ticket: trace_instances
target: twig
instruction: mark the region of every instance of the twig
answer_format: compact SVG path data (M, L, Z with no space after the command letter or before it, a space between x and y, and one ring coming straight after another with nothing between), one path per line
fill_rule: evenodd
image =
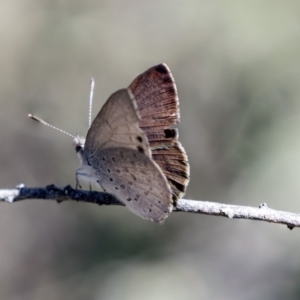
M275 210L267 207L265 203L261 204L258 208L244 206L224 204L212 202L180 199L173 211L178 212L186 212L220 216L235 219L246 219L264 221L272 223L284 224L290 229L296 227L300 227L300 214L293 213ZM74 189L70 186L63 187L59 187L55 185L50 185L43 188L27 188L21 185L14 189L0 189L0 201L12 203L28 199L36 199L55 200L59 202L70 200L74 200L83 202L94 203L101 205L118 205L125 206L116 197L110 194L102 192L78 190Z
M15 189L0 189L0 201L3 201L11 203L20 201L28 199L34 199L55 200L59 203L64 202L62 201L72 200L91 203L95 203L99 205L118 205L125 206L116 197L108 193L101 192L80 190L74 189L69 185L65 187L60 187L53 184L49 185L44 188L28 188L21 184Z

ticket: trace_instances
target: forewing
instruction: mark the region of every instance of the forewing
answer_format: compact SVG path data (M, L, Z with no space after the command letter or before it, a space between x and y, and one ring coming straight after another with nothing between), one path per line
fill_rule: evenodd
M94 120L87 134L84 149L84 157L87 158L92 153L99 149L124 147L136 150L150 157L151 157L151 150L150 150L146 134L139 128L139 118L135 101L127 89L122 89L111 95L102 108Z

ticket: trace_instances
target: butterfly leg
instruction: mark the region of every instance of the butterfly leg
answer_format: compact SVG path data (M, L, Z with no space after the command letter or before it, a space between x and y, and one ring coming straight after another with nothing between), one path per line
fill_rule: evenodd
M82 187L79 182L78 175L76 172L76 189L79 189L77 188L82 189Z
M91 185L95 180L92 179L96 176L92 173L91 173L89 169L82 168L78 168L76 171L76 189L78 186L81 190L82 186L80 185L80 181L82 180L88 183L89 183L90 191L92 190Z
M97 182L100 186L102 188L103 192L106 192L106 190L101 184L99 180L97 180Z

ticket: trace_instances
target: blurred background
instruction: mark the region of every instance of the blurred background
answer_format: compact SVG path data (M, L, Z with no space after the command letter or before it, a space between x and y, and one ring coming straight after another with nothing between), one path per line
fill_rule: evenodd
M75 185L75 172L79 164L71 138L38 124L27 118L29 111L71 133L85 135L87 131L89 82L92 75L96 81L93 117L112 92L129 85L136 76L152 66L164 61L170 67L178 87L181 113L180 138L187 152L191 166L191 179L185 198L253 206L266 202L270 208L298 213L300 209L300 4L296 1L217 1L189 0L185 1L31 0L24 1L2 0L0 4L0 142L0 188L12 188L21 182L30 187L40 187L53 183L63 186L68 184ZM63 299L122 299L300 299L300 229L288 230L285 226L254 221L238 220L184 213L173 213L162 226L142 220L122 207L100 207L86 203L27 200L13 205L1 203L0 218L0 299L10 300Z

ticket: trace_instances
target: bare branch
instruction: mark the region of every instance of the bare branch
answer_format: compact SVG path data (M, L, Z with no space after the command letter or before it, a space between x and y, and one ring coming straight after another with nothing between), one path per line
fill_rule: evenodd
M108 193L92 191L79 190L73 189L69 184L65 187L61 187L54 185L49 185L44 188L26 188L22 184L15 189L0 189L0 201L3 201L11 203L20 201L28 199L33 199L54 200L60 203L68 200L72 200L91 203L95 203L99 205L119 205L124 206L116 197Z
M235 219L244 219L264 221L272 223L284 224L290 229L296 227L300 227L300 214L293 213L275 210L267 207L265 203L261 204L258 208L252 207L224 204L206 201L199 201L183 199L179 199L174 210L176 212L186 212L220 216ZM72 200L91 203L95 203L99 205L118 205L125 206L116 197L110 194L102 192L78 190L74 189L70 186L63 187L59 187L55 185L50 185L43 188L27 188L21 185L15 189L4 189L0 190L0 201L12 203L28 199L34 199L55 200L59 203L63 201Z
M252 220L265 221L271 223L275 223L282 224L286 225L289 229L293 229L295 227L300 227L300 214L293 213L275 210L267 207L265 203L260 204L258 208L254 207L234 205L218 203L214 202L202 201L189 200L185 199L180 199L177 204L176 211L190 212L210 215L221 216L234 219L245 219Z

